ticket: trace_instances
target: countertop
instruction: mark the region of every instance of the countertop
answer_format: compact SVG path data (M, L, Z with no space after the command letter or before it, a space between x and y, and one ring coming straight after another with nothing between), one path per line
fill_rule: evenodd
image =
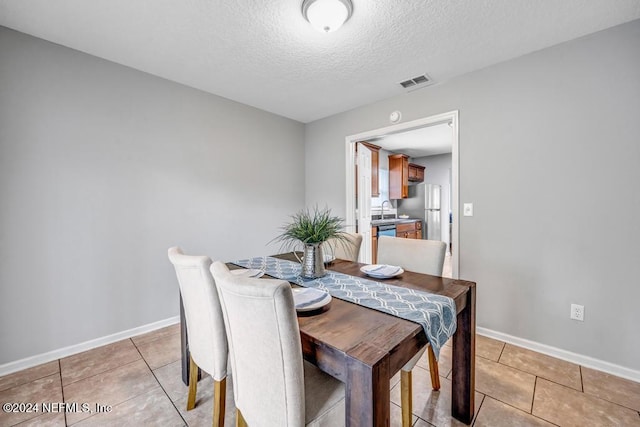
M414 222L421 221L421 219L413 218L409 218L403 219L400 218L396 219L388 219L372 220L371 223L372 226L386 225L395 224L410 223Z

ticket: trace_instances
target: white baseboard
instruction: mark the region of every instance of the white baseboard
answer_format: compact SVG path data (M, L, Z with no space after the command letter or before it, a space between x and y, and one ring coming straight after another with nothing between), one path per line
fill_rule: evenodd
M178 315L170 318L155 322L88 341L19 360L0 365L0 377L9 374L72 355L111 343L155 330L178 323L180 319Z
M543 344L503 333L484 328L478 327L476 329L478 334L531 350L563 360L604 372L633 381L640 382L640 371L636 370L572 352Z
M128 338L179 323L179 315L167 319L134 328L103 337L15 361L0 365L0 376L4 376L18 371L39 365ZM590 357L514 336L480 327L476 328L478 334L554 357L583 366L601 371L640 383L640 371L635 370Z

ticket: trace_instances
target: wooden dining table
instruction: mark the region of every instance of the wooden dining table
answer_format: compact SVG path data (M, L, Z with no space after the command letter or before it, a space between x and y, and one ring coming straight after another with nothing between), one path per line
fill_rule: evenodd
M345 384L346 402L346 426L390 426L390 380L428 341L422 325L336 298L326 307L313 315L298 316L303 355L305 359ZM392 285L411 288L450 297L455 301L457 312L457 326L452 345L452 384L451 413L453 417L466 424L471 424L474 414L475 364L475 323L476 287L474 282L452 279L406 271L399 276L383 281ZM337 259L326 267L332 271L373 280L359 270L363 264ZM186 379L188 363L184 363L187 352L188 340L183 338L183 379ZM274 257L298 262L293 253L274 255ZM228 264L229 268L242 268L232 264Z

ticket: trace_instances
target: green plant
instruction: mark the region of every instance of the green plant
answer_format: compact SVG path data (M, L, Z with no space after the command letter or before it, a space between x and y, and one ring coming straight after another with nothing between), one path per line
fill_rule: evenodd
M311 212L307 207L291 216L292 221L281 227L282 233L271 241L282 242L283 246L289 249L294 249L299 242L306 244L322 243L329 239L333 239L344 242L346 238L341 230L343 226L343 219L332 215L330 209L326 207L321 209L316 206Z

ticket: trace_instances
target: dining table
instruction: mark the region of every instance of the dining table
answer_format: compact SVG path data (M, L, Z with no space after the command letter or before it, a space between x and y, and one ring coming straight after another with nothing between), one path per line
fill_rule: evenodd
M334 297L328 305L319 311L298 315L303 357L326 373L345 383L346 417L345 426L390 426L390 382L392 377L424 347L429 343L423 328L420 324ZM382 281L386 284L423 291L452 298L455 302L457 317L457 327L452 339L451 414L455 419L470 425L474 415L475 366L476 286L474 282L405 271L401 275L383 280L371 278L360 270L365 264L335 258L326 269L351 276ZM183 381L188 378L188 339L183 314L181 310L182 333ZM299 262L294 253L284 253L272 257L295 262ZM226 263L230 269L243 268L233 263Z

